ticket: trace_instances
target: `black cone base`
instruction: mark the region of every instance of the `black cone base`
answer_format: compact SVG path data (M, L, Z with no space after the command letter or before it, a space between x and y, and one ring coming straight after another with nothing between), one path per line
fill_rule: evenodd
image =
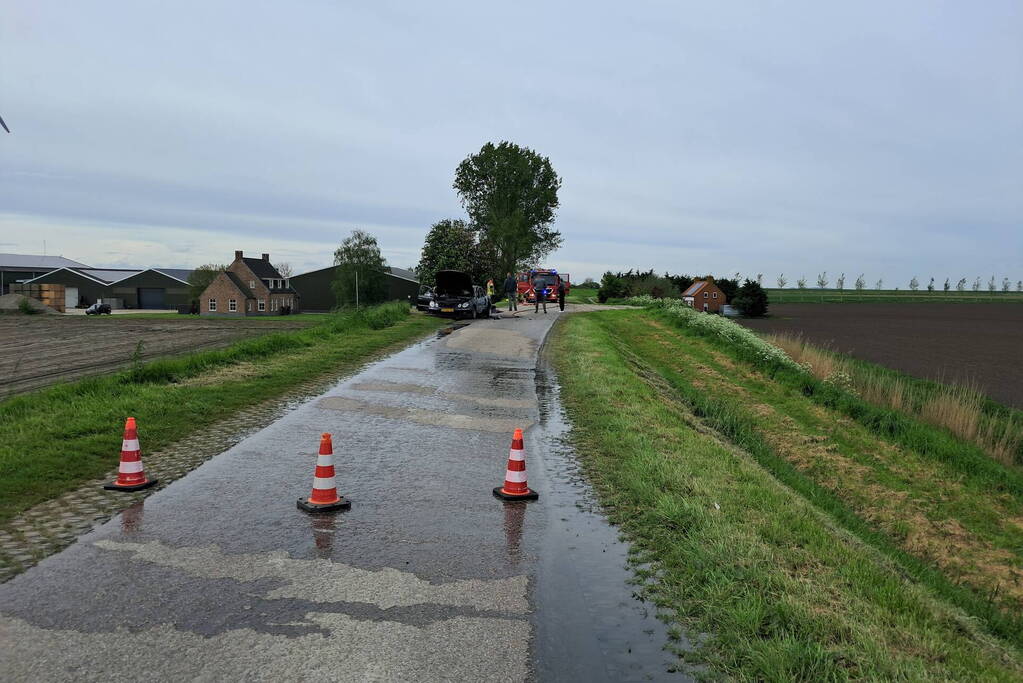
M308 499L298 499L297 503L297 507L307 512L329 512L338 510L349 509L351 506L351 502L341 496L339 501L327 504L314 504L309 502Z
M506 501L533 500L538 499L539 494L531 489L527 489L527 493L523 494L512 494L504 492L501 486L493 488L493 494L498 497Z
M103 488L107 490L113 490L131 492L145 489L158 483L158 479L150 479L138 484L125 486L114 483L104 485Z

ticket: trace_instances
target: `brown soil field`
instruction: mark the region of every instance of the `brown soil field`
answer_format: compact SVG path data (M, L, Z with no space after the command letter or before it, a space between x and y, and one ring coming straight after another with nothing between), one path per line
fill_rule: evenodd
M801 334L808 342L926 379L959 384L973 384L994 400L1023 410L1023 305L1015 304L910 303L854 304L779 304L770 306L770 317L737 321L758 332Z
M182 316L182 320L170 319L134 319L117 316L98 318L83 316L35 316L7 315L0 318L0 398L85 376L107 373L130 365L139 340L143 342L142 360L225 346L241 339L283 330L308 326L312 321L259 321L200 319Z

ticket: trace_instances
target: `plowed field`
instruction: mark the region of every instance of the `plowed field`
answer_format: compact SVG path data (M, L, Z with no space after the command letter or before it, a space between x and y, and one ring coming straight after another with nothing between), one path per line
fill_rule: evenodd
M807 341L922 378L954 383L974 383L991 398L1004 404L1023 409L1023 304L893 304L779 304L770 306L770 318L737 321L756 331L801 334Z
M198 319L184 316L180 319L138 319L116 316L100 318L81 316L32 316L10 315L0 317L0 398L61 382L120 369L131 364L139 342L143 343L141 355L142 360L225 346L241 339L309 325L300 319L284 321L264 321Z

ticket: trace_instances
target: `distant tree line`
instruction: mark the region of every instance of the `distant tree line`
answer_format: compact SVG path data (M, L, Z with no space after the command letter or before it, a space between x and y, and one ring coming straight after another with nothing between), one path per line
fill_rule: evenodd
M1023 292L1023 280L1017 280L1014 286L1009 277L1003 277L999 285L993 274L987 282L986 290L990 292L1010 292L1014 289L1018 292ZM830 281L827 272L825 271L817 275L817 288L822 289L827 288ZM854 287L856 291L864 290L867 284L865 279L865 275L861 273L854 282ZM915 274L909 281L908 290L915 292L920 290L920 280ZM846 278L843 272L835 281L835 290L844 292ZM776 278L776 286L780 289L785 289L789 281L783 272ZM965 292L968 282L967 278L961 278L954 285L955 290L959 292ZM972 291L977 292L982 289L982 279L978 275L973 281L971 287ZM806 276L800 276L796 281L797 289L807 289L807 283ZM937 288L934 277L930 277L925 289L929 292L934 292ZM949 292L954 287L949 277L945 278L942 288L944 292ZM884 287L884 278L879 278L873 288L881 291Z
M679 298L695 281L712 279L725 296L727 301L738 308L744 315L757 316L766 314L768 304L767 295L761 286L762 274L757 274L755 279L747 278L743 281L740 273L735 273L734 277L694 276L686 274L656 273L653 269L642 271L631 269L625 272L606 271L602 276L598 292L598 301L605 302L610 299L646 295L656 298Z

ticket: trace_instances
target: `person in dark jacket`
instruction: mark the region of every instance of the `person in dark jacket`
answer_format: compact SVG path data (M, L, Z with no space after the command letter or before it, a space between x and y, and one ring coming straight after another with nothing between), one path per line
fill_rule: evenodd
M565 285L560 275L559 274L557 281L557 290L559 306L561 311L565 311Z
M517 284L515 279L512 274L509 272L503 286L504 293L508 296L509 301L508 308L509 311L517 311Z
M538 313L542 302L544 313L546 314L547 291L546 286L542 277L536 274L531 284L533 289L535 300L535 313Z

